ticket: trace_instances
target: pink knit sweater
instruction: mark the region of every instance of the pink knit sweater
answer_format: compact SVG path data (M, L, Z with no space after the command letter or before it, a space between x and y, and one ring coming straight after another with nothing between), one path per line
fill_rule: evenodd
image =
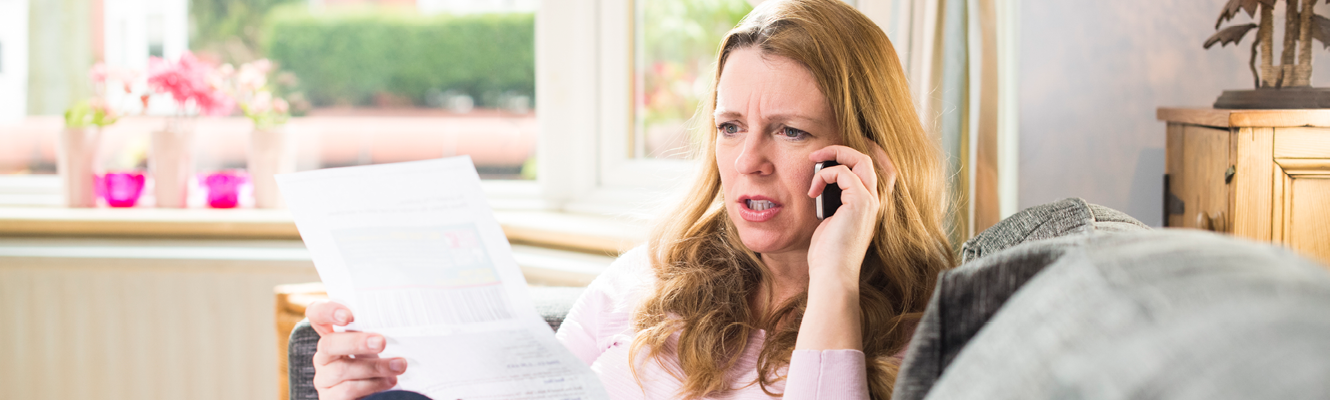
M590 285L571 310L557 334L558 339L597 373L612 399L672 399L678 397L683 383L675 376L683 376L677 360L666 360L663 364L647 360L642 353L635 363L638 374L635 378L630 369L629 349L636 333L632 326L631 315L633 309L650 289L655 279L644 247L639 247L624 254ZM864 354L858 350L799 350L794 352L787 370L780 372L787 375L787 380L776 383L766 389L791 399L868 399ZM771 399L757 383L757 359L762 346L764 331L754 332L738 363L728 374L734 389L715 396L719 399Z

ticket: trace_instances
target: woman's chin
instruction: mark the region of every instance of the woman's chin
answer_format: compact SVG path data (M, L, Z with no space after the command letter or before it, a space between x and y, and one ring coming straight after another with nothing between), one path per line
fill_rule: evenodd
M745 232L741 229L739 233L741 241L749 250L758 253L776 253L788 250L798 246L793 246L793 240L786 235L778 232Z
M732 213L732 222L736 227L741 241L746 248L757 253L777 253L797 249L807 249L811 236L811 231L803 235L798 225L792 226L788 221L777 219L761 222L746 221L741 218L734 218ZM804 236L800 244L800 236Z

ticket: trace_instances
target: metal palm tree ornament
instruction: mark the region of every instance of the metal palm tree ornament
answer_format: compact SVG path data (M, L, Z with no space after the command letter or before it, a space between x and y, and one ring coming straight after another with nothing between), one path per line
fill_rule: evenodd
M1217 43L1225 46L1231 43L1236 45L1253 29L1257 30L1256 39L1252 42L1250 63L1256 90L1227 90L1215 103L1215 108L1249 109L1262 108L1330 108L1330 89L1311 88L1312 62L1312 39L1317 40L1330 49L1330 19L1313 13L1313 7L1318 0L1285 0L1285 29L1279 66L1274 64L1273 41L1273 9L1280 0L1230 0L1224 8L1216 23L1216 33L1206 40L1203 47L1207 49ZM1258 22L1219 28L1237 16L1244 11L1253 19L1260 13ZM1261 59L1260 69L1255 63L1258 53Z

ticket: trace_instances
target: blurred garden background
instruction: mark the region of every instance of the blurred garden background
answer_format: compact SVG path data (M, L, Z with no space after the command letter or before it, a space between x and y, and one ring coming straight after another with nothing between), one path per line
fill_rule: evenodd
M139 71L140 81L154 56L171 62L187 52L216 68L232 68L266 58L274 66L265 80L274 97L287 101L291 118L284 126L297 140L300 169L392 162L470 154L485 179L535 179L536 141L558 139L540 137L535 118L535 16L541 0L0 0L0 8L22 3L28 8L0 18L24 26L20 34L0 32L0 86L22 87L0 99L0 175L56 174L57 142L66 110L97 92L99 81L88 72L96 65ZM686 158L692 118L711 81L716 42L752 8L746 0L640 0L635 3L634 88L635 158ZM98 162L102 170L146 168L148 137L175 110L146 105L120 110L120 121L105 127ZM239 108L227 115L194 118L196 165L198 171L243 168L251 123ZM132 99L112 103L138 103Z

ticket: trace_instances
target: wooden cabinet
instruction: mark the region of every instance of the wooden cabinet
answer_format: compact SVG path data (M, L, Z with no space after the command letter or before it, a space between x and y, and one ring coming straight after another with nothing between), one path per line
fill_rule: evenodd
M1330 266L1330 110L1224 110L1189 108L1159 108L1157 114L1159 120L1167 121L1167 157L1164 200L1165 226L1212 230L1263 241L1279 243Z

